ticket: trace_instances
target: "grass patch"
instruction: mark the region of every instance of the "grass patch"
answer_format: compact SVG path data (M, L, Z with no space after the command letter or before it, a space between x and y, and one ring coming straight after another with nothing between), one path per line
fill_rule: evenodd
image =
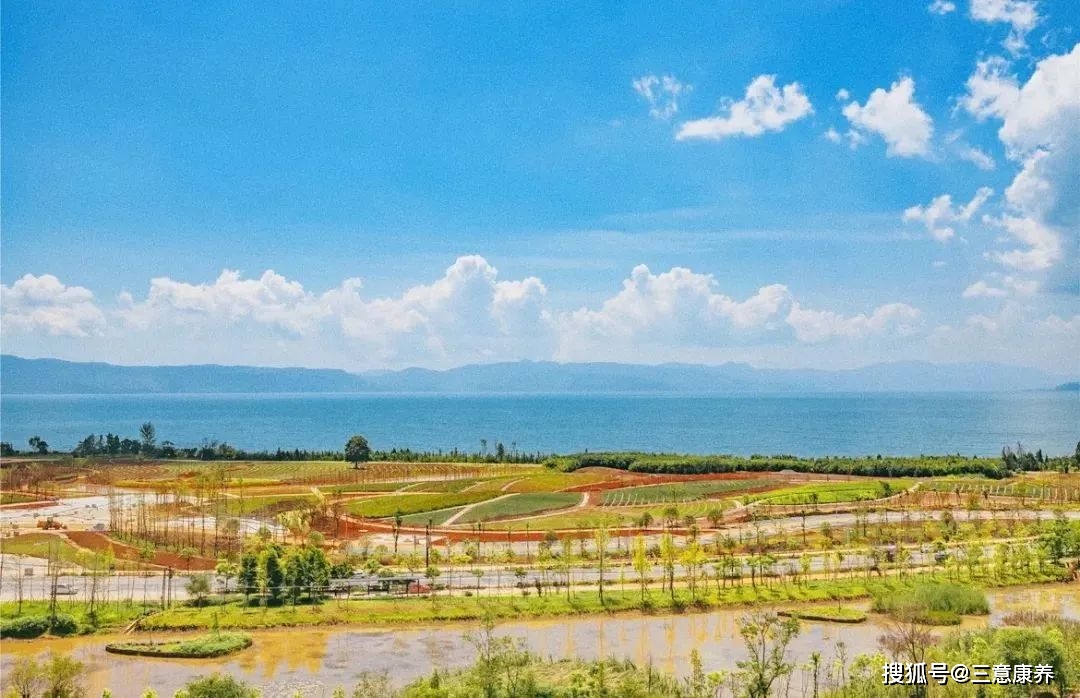
M758 479L746 479L744 480L730 480L696 481L631 487L604 492L600 504L607 506L625 506L688 502L702 499L715 494L765 487L776 484L776 480Z
M61 633L52 629L51 634L91 634L99 632L111 632L126 627L143 614L143 605L134 603L96 603L93 614L89 614L89 605L87 601L67 600L59 600L57 609L61 615L71 619L72 625L65 623ZM21 614L17 602L13 601L0 602L0 627L6 627L10 623L30 623L34 619L45 619L46 627L49 614L49 603L45 601L23 601ZM149 608L156 609L158 604L150 604Z
M145 642L127 642L106 644L105 651L116 654L170 658L209 658L229 655L247 648L253 644L250 636L240 633L217 633L204 636L163 643Z
M836 607L822 606L779 611L778 615L797 618L801 620L846 623L861 623L867 619L867 614L862 611L848 607Z
M475 506L459 519L457 523L465 524L502 518L522 516L555 509L564 509L578 504L582 498L582 494L572 493L545 492L539 493L517 494L494 501L479 504Z
M884 591L874 595L872 610L894 616L907 616L929 625L959 625L961 615L985 615L989 613L989 605L984 592L980 589L960 584L939 582L923 582L906 589Z
M62 536L44 533L31 532L8 538L0 539L0 553L48 559L53 548L61 559L65 564L77 564L80 552L68 539Z
M383 482L357 483L338 485L323 485L318 488L326 495L334 495L339 493L346 494L370 492L394 492L417 483L399 482Z
M678 589L673 600L669 594L652 590L643 604L639 590L629 588L623 591L610 586L605 592L605 602L601 605L598 593L592 590L576 590L568 600L564 591L552 591L542 596L438 596L430 598L377 598L334 601L312 606L245 607L237 603L209 608L175 607L142 619L139 624L142 629L175 631L211 628L216 621L221 629L245 629L346 624L379 626L482 619L489 616L495 619L510 619L637 611L654 612L682 612L686 610L749 605L856 600L909 590L934 580L929 574L919 574L902 581L898 578L815 581L800 585L752 586L744 581L743 585L718 590L713 583L693 600L685 588ZM995 583L999 586L1064 581L1059 570L1055 573L1015 574Z
M760 495L749 495L749 501L770 505L787 505L812 504L814 496L818 504L840 503L878 499L899 493L911 485L911 481L898 479L889 480L850 482L818 483L782 489Z
M289 495L277 494L275 495L261 495L232 498L226 501L225 506L227 512L231 515L256 516L271 516L295 509L301 509L313 505L317 499L311 494Z
M422 512L403 516L402 523L408 526L421 526L425 525L430 521L432 525L442 525L465 507L461 506L451 508L426 512Z
M350 514L372 518L381 518L392 517L398 512L404 515L445 509L480 502L492 497L489 493L461 492L462 493L403 494L372 498L346 503L346 509Z
M0 505L7 504L20 504L41 501L41 497L34 495L16 492L0 492Z

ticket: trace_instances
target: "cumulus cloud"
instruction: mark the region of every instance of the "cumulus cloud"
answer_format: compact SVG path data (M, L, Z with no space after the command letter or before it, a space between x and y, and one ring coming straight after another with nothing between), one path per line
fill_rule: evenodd
M1008 51L1014 55L1020 53L1026 46L1026 36L1039 22L1041 18L1038 12L1038 3L1033 0L971 0L970 15L974 20L987 23L1004 23L1010 25L1010 31L1003 44Z
M960 106L980 121L992 117L1003 118L1016 103L1020 95L1019 83L1015 75L1011 73L1010 63L1002 57L994 56L977 62L975 71L967 80L965 84L967 92L960 100Z
M1080 197L1075 196L1076 182L1080 181L1080 79L1080 43L1068 53L1047 57L1038 63L1031 77L1021 86L997 91L1006 97L974 104L991 104L982 113L1002 120L998 135L1009 159L1021 164L1021 169L1004 193L1011 210L999 218L990 220L1022 246L1007 250L990 252L990 258L1010 268L1026 271L1053 270L1050 288L1076 292L1080 269L1077 262L1078 232L1080 228ZM999 65L995 74L1002 75L1006 69ZM1013 78L1007 77L998 79L1008 85Z
M921 321L921 311L905 303L891 303L879 307L869 314L860 314L853 316L844 316L833 311L808 309L794 303L786 321L794 329L796 338L801 342L815 343L837 338L854 339L864 339L871 336L889 333L904 335L911 334L917 330Z
M84 287L64 285L56 276L49 274L38 275L26 274L9 286L0 284L0 325L5 333L44 332L52 336L85 337L102 332L106 324L105 316L95 303L93 293Z
M973 349L977 350L981 360L996 361L1032 366L1042 366L1050 370L1065 373L1074 372L1076 364L1075 356L1077 343L1080 339L1080 314L1060 316L1016 300L1005 300L997 312L973 314L952 325L940 325L925 337L926 350L942 361L970 361ZM1038 337L1039 341L1014 341L1018 337Z
M953 12L957 9L954 3L947 0L935 0L926 8L930 13L940 15L945 15Z
M812 114L812 106L798 81L777 88L775 75L762 75L755 78L747 87L743 99L736 102L728 100L721 103L722 115L688 121L681 124L676 136L677 140L700 139L717 140L734 136L758 136L768 132L782 131L788 124Z
M831 311L803 308L784 284L774 284L762 287L745 300L738 300L720 292L714 276L679 267L655 275L646 265L638 265L623 283L622 289L595 309L585 308L561 315L556 319L560 338L558 359L579 359L609 352L619 345L638 347L662 344L707 347L743 342L792 337L802 343L818 343L840 338L861 339L893 332L908 334L920 323L921 311L902 303L884 305L867 314L847 316Z
M924 156L928 154L933 128L932 120L914 99L915 85L913 78L905 77L893 83L888 90L881 88L874 90L863 106L853 101L845 106L842 112L852 126L853 134L875 133L881 136L887 144L887 155L902 157Z
M632 81L633 90L648 103L650 116L659 120L667 120L673 117L679 110L679 100L692 90L692 86L681 82L672 75L658 76L650 74L638 78Z
M951 194L945 194L935 197L927 206L915 205L905 210L902 217L903 222L921 222L933 238L941 243L947 241L955 235L953 224L969 221L983 204L992 196L993 192L989 187L981 187L967 204L960 206L953 206Z

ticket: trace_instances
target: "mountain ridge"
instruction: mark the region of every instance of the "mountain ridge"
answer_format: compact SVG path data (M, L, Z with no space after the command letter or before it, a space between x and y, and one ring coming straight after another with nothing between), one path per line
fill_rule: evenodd
M630 393L723 394L814 392L943 392L1052 390L1069 378L1032 368L992 363L935 364L924 361L881 363L853 369L761 369L742 362L716 365L673 363L651 365L598 362L560 364L552 361L527 361L474 364L443 370L412 368L351 373L340 369L280 368L209 364L172 366L126 366L97 362L73 362L57 359L29 359L7 354L0 355L0 394L109 394L252 393Z

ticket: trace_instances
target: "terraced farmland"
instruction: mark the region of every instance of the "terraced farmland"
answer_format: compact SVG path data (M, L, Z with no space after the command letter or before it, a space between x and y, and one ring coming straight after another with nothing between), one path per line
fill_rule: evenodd
M582 500L582 494L550 492L540 493L515 494L475 506L455 522L463 524L506 518L525 516L551 510L563 509L577 505Z
M372 518L385 518L394 516L398 512L404 515L432 511L476 503L491 498L489 493L465 492L461 493L447 493L403 494L352 501L347 503L345 507L350 514Z
M663 503L675 503L693 501L720 494L757 489L776 485L777 481L768 479L748 479L744 480L708 480L633 487L608 491L603 493L600 503L604 506L627 506Z
M765 504L787 505L806 504L825 504L877 499L893 494L897 494L909 487L915 481L904 479L891 479L893 480L817 483L781 489L758 495L748 495L747 499Z

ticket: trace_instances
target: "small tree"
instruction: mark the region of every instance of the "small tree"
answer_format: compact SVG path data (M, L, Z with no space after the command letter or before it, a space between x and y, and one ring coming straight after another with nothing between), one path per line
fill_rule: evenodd
M773 613L761 613L744 617L741 622L740 633L750 656L748 660L737 662L745 678L746 694L748 698L767 698L771 695L772 687L776 680L790 673L795 665L787 660L787 649L792 639L799 634L799 624L797 619L791 618L782 619Z
M195 597L196 605L201 606L206 596L210 592L211 588L210 579L208 574L197 574L190 577L185 585L185 589L189 595Z
M371 458L371 451L368 442L364 436L358 434L352 436L347 442L345 446L345 458L348 462L352 463L354 468L359 468L361 463L369 462Z
M42 694L43 698L78 698L84 694L82 681L85 665L69 656L53 653L46 664L42 667L44 671L46 688Z
M44 673L44 667L40 666L33 657L22 657L15 661L8 671L6 677L9 684L19 698L36 698L41 693L45 678Z

